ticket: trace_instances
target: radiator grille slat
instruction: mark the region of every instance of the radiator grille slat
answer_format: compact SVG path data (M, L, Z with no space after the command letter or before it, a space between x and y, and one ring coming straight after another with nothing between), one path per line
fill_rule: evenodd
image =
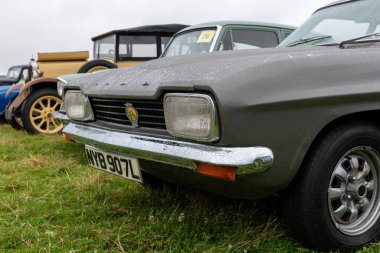
M115 99L90 98L90 99L95 116L95 119L103 120L104 121L125 126L130 126L132 125L128 118L126 114L125 108L127 103L132 104L137 110L139 114L139 126L141 127L157 129L166 129L164 114L163 104L162 100L157 100L153 101L147 100L137 100Z

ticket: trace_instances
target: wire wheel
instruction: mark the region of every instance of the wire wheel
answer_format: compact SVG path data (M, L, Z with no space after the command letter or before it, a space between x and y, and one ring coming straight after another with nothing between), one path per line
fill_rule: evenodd
M29 115L31 124L38 132L46 134L55 134L61 131L63 127L63 123L59 120L54 118L54 113L59 110L61 104L61 100L54 96L43 96L34 101L31 107Z
M330 181L328 192L329 211L332 219L336 227L344 234L352 236L363 234L372 227L377 222L380 215L379 180L379 172L380 164L378 154L372 147L357 147L348 151L340 160L333 171Z

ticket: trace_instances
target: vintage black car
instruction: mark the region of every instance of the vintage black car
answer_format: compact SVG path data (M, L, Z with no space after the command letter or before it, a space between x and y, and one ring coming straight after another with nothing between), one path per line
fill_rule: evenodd
M27 65L20 65L18 66L13 66L8 69L7 73L8 74L4 76L0 76L0 86L9 86L17 83L21 80L23 72L23 70L27 69Z
M159 59L134 68L92 74L68 83L65 87L64 104L59 117L70 121L63 131L71 140L85 144L85 151L91 166L139 182L143 182L148 174L163 180L188 185L230 197L256 199L276 194L282 197L285 218L296 236L308 247L321 250L352 250L377 239L380 234L380 45L380 0L351 0L337 2L318 10L277 48L221 52Z

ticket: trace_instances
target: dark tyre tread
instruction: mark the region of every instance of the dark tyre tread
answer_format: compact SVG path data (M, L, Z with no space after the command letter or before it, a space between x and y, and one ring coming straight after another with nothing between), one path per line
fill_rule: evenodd
M17 121L15 118L15 116L13 116L12 119L6 119L6 122L15 130L22 130L23 128Z
M106 60L98 59L97 60L93 60L86 63L78 70L78 73L88 73L88 71L95 67L99 67L97 66L104 67L110 69L114 69L118 66Z

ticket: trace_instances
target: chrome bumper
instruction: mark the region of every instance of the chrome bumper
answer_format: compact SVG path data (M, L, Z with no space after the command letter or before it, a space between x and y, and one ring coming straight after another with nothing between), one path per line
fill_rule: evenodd
M101 129L93 127L80 125L74 123L70 123L64 128L63 133L68 134L73 141L89 145L109 152L122 153L138 158L182 167L194 170L198 169L196 163L199 162L222 166L226 166L237 167L237 175L253 174L263 172L272 166L274 157L270 149L263 147L220 147L198 144L175 140L137 135Z
M69 119L66 114L59 112L55 112L54 114L54 118L66 121L69 121Z

